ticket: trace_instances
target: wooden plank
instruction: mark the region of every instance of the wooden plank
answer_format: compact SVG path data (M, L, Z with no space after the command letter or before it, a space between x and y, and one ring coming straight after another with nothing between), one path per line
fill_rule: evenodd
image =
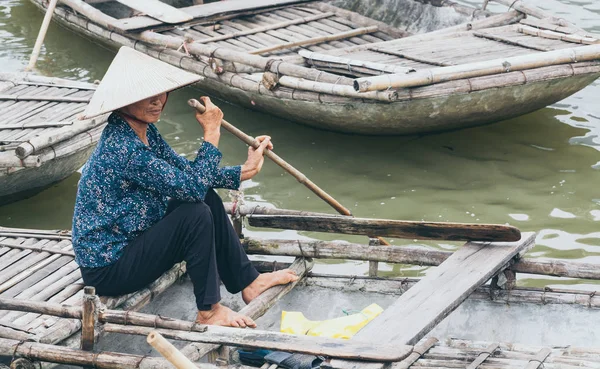
M516 241L520 239L520 232L517 228L503 225L437 222L427 222L396 220L359 218L336 216L262 215L247 216L248 221L251 226L309 231L363 235L369 235L376 234L383 237L394 237L412 239L454 240L473 241Z
M315 0L256 0L252 1L240 0L230 0L228 1L219 1L211 3L182 8L178 9L190 16L194 19L207 18L214 16L221 16L225 14L231 13L251 11L260 9L313 1ZM162 21L146 16L140 16L121 19L112 22L114 27L123 31L130 31L162 25Z
M535 233L524 233L521 241L510 243L495 243L492 248L488 243L480 243L470 242L466 244L437 268L429 273L414 286L406 292L380 315L358 333L354 338L365 340L372 340L378 342L394 342L399 345L415 344L419 340L454 310L474 291L507 265L512 258L526 251L534 245Z
M252 329L243 329L214 326L206 326L206 332L192 332L159 328L112 324L108 323L103 327L106 332L142 335L146 336L153 331L157 331L166 338L195 342L212 343L255 348L261 348L291 352L295 352L349 359L372 361L382 361L386 362L402 360L412 352L412 347L406 345L402 346L369 342L357 340L342 340L323 337L316 337L290 334Z
M166 23L180 23L192 20L192 16L176 8L157 0L115 0L135 10L142 12L146 15Z

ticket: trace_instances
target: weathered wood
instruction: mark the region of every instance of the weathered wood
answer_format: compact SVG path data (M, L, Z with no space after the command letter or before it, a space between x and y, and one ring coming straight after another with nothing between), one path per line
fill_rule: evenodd
M206 326L204 325L193 322L180 320L162 316L134 312L130 311L114 310L104 310L99 313L98 318L99 321L105 323L110 323L122 325L132 325L156 328L164 328L168 329L189 331L202 332L206 332Z
M206 332L202 333L163 329L156 329L149 327L139 327L128 325L105 324L104 329L108 332L139 335L147 335L155 331L168 338L192 342L224 344L241 347L261 348L291 352L295 352L349 359L372 361L395 361L402 360L412 352L412 346L393 345L377 343L371 343L354 339L350 340L342 340L330 338L299 335L293 335L277 332L234 328L215 326L206 326Z
M414 72L414 69L401 66L353 59L351 58L346 58L303 50L299 50L298 54L305 58L307 64L314 65L314 61L318 61L333 64L338 64L342 67L346 67L349 72L354 68L358 67L365 68L378 72L384 72L394 74Z
M90 130L106 123L107 116L103 114L103 116L89 120L84 120L76 122L75 124L52 131L47 134L34 137L25 142L21 143L15 150L15 154L21 159L22 159L45 148L49 147L59 142L65 141L79 134Z
M82 313L82 324L81 345L81 349L85 351L92 351L94 347L95 339L96 310L96 303L95 288L87 285L84 289L83 302L81 311Z
M0 338L0 355L10 357L19 357L56 363L98 368L103 369L151 369L164 368L170 366L166 360L158 358L150 358L146 362L143 356L103 351L99 353L88 352L81 350L46 344L31 342L26 342L10 339ZM205 369L217 369L216 366L208 364L198 364L198 367ZM155 365L147 365L150 361Z
M542 53L536 53L486 61L419 71L409 74L400 74L359 78L355 79L354 86L355 90L363 92L369 91L382 90L389 88L402 88L420 86L455 80L496 74L562 64L600 59L600 45L588 45L579 47L550 51Z
M82 315L81 308L77 307L54 303L19 299L15 299L0 297L0 310L18 311L38 313L68 318L81 319Z
M244 31L239 31L231 33L218 36L208 37L210 38L195 39L194 42L205 43L221 41L226 40L232 38L236 38L240 37L282 28L292 25L306 23L333 16L335 14L331 12L327 12L325 13L317 14L313 16L308 17L304 17L296 19L272 24L254 28L248 29Z
M520 241L512 243L496 243L491 248L489 244L469 242L465 245L408 291L369 324L356 334L355 339L374 340L378 342L394 342L399 345L416 343L427 333L464 301L475 289L483 284L504 267L515 256L534 246L535 233L524 233Z
M141 12L148 16L167 23L180 23L190 21L194 17L182 11L157 0L115 0L131 8Z
M299 230L362 235L377 234L383 236L413 239L470 240L477 241L514 241L520 239L520 232L517 228L503 225L458 223L428 222L358 218L325 217L313 216L272 215L251 215L246 217L251 226Z
M38 123L13 124L0 125L0 130L19 129L30 129L39 128L62 127L74 124L71 122L40 122Z
M48 3L46 12L38 35L31 55L29 63L25 70L28 71L32 70L35 66L46 34L55 8L57 4L58 0L50 0Z
M555 50L552 48L540 46L537 46L530 43L522 42L506 37L485 32L473 32L473 36L500 42L511 45L538 51L550 51Z
M560 40L568 42L584 44L596 44L600 43L600 40L596 38L571 34L566 34L549 30L540 30L540 29L525 25L518 25L517 30L523 34L535 36L544 38Z
M481 364L491 355L499 348L499 344L495 343L492 343L483 351L479 354L475 360L468 365L466 369L478 369Z
M369 33L375 32L378 30L377 26L372 26L368 27L359 28L349 31L328 35L310 38L303 40L294 42L290 42L282 44L270 46L250 51L251 54L261 54L268 53L279 50L287 49L295 47L311 45L337 40L343 39Z
M208 18L220 15L232 13L238 13L286 5L290 5L296 3L300 3L315 0L255 0L251 2L243 0L231 0L224 2L216 2L182 8L178 9L195 19ZM114 21L113 26L117 29L125 32L158 26L162 25L161 21L145 16L140 16L136 17L120 19Z
M74 252L69 250L64 250L53 247L51 248L44 248L41 246L35 245L17 244L4 242L0 242L0 246L13 248L15 249L19 249L37 251L42 251L47 252L51 254L57 254L69 256L74 256Z
M187 46L190 53L192 54L212 57L248 65L263 70L290 76L324 82L329 82L352 85L351 78L343 77L293 64L280 61L273 61L272 59L233 50L213 44L207 45L196 43L192 43ZM155 32L145 31L138 34L133 34L130 36L156 46L167 47L173 49L177 49L184 43L182 38L163 35Z
M397 363L393 363L390 369L407 369L411 367L413 363L414 363L432 347L439 341L435 337L430 337L424 342L417 344L413 349L412 353L407 357L401 361Z
M166 359L178 369L195 369L196 367L193 363L171 344L157 331L151 331L147 336L147 342L152 346Z
M530 359L530 360L524 369L537 369L541 367L543 368L544 366L544 362L549 355L551 354L552 350L548 348L543 348L536 354L534 358Z
M378 21L344 9L330 5L326 2L320 1L318 2L310 2L304 5L308 8L317 9L322 12L333 12L341 18L347 19L355 24L363 27L376 26L382 31L394 37L399 38L410 36L411 33L389 25L383 22Z
M54 96L22 95L0 95L0 101L4 100L19 101L42 101L65 102L88 103L90 100L90 98L72 97L68 97L66 96L62 97Z
M282 76L276 81L280 85L294 89L311 91L334 95L362 99L375 100L388 103L397 100L398 96L397 91L378 91L362 93L354 90L352 86L344 85L339 85L331 83L326 83L313 81L286 76Z

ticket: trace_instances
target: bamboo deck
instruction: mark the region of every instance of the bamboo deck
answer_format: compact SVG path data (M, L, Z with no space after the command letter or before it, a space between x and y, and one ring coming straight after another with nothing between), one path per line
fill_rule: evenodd
M320 353L334 358L324 365L334 368L384 368L383 364L355 360L366 355L385 355L384 351L377 353L353 351L352 346L333 346L317 340L300 344L304 338L289 338L285 344L274 332L258 331L247 337L225 329L197 326L192 323L156 315L123 313L111 309L138 310L168 290L185 272L185 266L178 264L150 286L131 295L101 300L105 304L97 307L99 321L92 320L91 331L103 352L101 357L79 349L85 317L85 298L80 273L73 259L70 231L35 230L0 227L0 354L56 363L93 364L101 368L164 368L167 362L155 357L145 357L144 344L131 338L117 339L109 346L133 349L132 353L113 353L102 348L102 335L113 332L145 336L155 329L167 337L188 342L181 352L194 362L223 345L230 346L265 345L291 351ZM582 263L518 258L506 264L502 259L496 262L504 281L495 277L489 285L473 284L473 293L462 294L465 302L449 308L442 317L458 306L457 311L446 320L428 318L422 322L437 322L427 329L428 334L413 346L403 346L407 352L391 368L546 368L599 367L600 359L594 331L584 332L589 321L597 318L600 300L595 291L549 288L540 289L515 287L515 272L600 280L597 266ZM378 277L377 267L372 277L328 275L309 272L313 265L309 258L347 259L420 265L440 265L451 256L450 252L423 248L363 245L319 241L261 240L246 239L244 245L250 254L296 256L294 263L253 261L261 271L290 267L302 277L298 284L274 287L239 311L258 320L262 328L278 330L280 309L313 312L309 315L323 320L338 315L340 308L351 301L353 306L376 302L390 310L395 309L393 303L407 292L418 294L419 288L431 289L438 277L428 272L431 284L419 279ZM287 210L240 207L239 216L272 216L284 214L300 218L316 214ZM502 323L516 339L509 343L503 340L487 342L496 335L485 331L507 330L489 324L499 313L520 318ZM569 342L569 335L555 331L555 319L564 319L577 333ZM531 247L532 234L523 237L512 253L523 253ZM193 316L194 300L179 295L177 309L187 306ZM560 344L545 345L526 343L532 336L544 343L544 336L553 341L560 337ZM481 249L482 257L491 255L484 250L500 252L501 244L492 244ZM315 311L313 299L330 302ZM471 322L467 331L460 327L466 319ZM447 262L444 269L459 270ZM158 305L168 306L173 296ZM215 369L209 364L201 364L206 369ZM227 211L231 212L232 204L226 204ZM232 300L225 295L225 304ZM356 345L363 341L357 336ZM456 254L454 264L461 258ZM336 227L335 232L346 232ZM403 329L388 330L392 333Z
M16 200L30 195L51 184L63 179L77 170L85 161L98 140L106 121L106 115L90 122L77 120L77 116L84 110L95 89L95 85L60 79L21 74L0 74L0 204Z

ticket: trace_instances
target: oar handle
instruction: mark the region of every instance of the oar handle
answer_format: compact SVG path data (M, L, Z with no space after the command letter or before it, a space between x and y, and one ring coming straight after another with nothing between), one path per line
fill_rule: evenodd
M284 160L272 151L267 149L263 152L265 156L270 159L293 176L301 183L339 212L340 214L345 215L352 216L351 212L330 195L324 191L309 179L302 173ZM248 145L257 148L261 145L256 139L246 134L228 122L223 118L220 125ZM197 99L191 99L187 101L189 105L197 110L201 113L205 112L205 107Z

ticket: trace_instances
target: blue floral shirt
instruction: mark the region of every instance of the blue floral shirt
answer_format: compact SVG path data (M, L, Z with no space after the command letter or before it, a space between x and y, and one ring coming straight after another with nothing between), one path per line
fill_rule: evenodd
M164 217L166 211L168 198L189 202L201 202L210 188L238 189L240 184L241 166L219 167L222 155L216 147L207 142L202 143L194 162L179 156L164 140L154 125L150 124L147 131L148 147L143 143L124 119L118 113L112 113L96 148L84 167L78 187L73 223L73 244L76 262L83 267L100 267L110 265L118 260L127 244Z

